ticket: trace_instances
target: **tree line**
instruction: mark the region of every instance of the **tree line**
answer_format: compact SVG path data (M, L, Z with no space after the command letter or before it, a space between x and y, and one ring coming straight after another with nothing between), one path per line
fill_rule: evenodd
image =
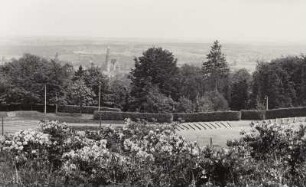
M251 75L246 69L231 70L225 56L222 52L222 45L215 40L201 67L185 64L180 67L177 66L177 60L171 51L157 47L152 47L143 52L142 56L135 58L135 66L127 76L110 81L102 72L101 68L93 65L85 69L81 66L75 70L71 64L62 62L55 59L48 60L31 54L26 54L22 57L0 66L0 104L18 104L27 105L42 104L44 100L44 87L47 87L47 104L73 105L84 106L97 106L99 101L99 90L101 94L100 102L101 106L109 106L118 107L125 111L151 112L155 113L162 112L203 112L225 110L260 109L264 109L265 98L269 97L269 108L275 108L299 106L306 106L306 56L292 56L275 59L270 62L258 62L256 69Z

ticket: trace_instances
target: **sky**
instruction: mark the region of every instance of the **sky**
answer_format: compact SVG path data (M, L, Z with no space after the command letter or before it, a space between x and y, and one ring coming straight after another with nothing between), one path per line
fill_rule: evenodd
M293 42L306 43L306 0L0 0L0 37L23 36L93 37L114 38L145 38L176 39L202 41L209 41L217 39L224 41L261 41L284 42Z

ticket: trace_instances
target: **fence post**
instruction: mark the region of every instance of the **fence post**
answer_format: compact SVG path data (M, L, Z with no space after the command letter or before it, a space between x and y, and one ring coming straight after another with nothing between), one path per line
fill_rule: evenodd
M214 145L213 144L212 137L210 137L210 146Z

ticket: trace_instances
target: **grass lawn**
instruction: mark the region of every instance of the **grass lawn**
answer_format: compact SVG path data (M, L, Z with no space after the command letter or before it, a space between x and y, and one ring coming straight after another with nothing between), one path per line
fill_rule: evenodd
M242 130L249 131L251 121L232 121L228 122L210 122L188 123L183 123L178 125L176 132L184 137L189 141L197 141L200 146L210 145L210 138L212 138L213 145L220 146L226 146L227 140L236 139L240 137L240 133ZM4 133L13 133L19 131L19 130L34 129L38 127L38 122L43 119L54 120L58 120L66 123L74 129L79 130L95 130L99 129L100 123L98 120L92 120L92 115L85 114L76 116L67 115L63 114L59 115L53 114L47 114L46 118L42 113L35 113L35 112L30 115L22 113L15 116L8 116L4 117ZM124 121L102 121L101 126L104 127L110 125L114 127L121 127L124 125ZM293 123L293 118L288 118L284 120L289 122ZM300 118L299 121L306 123L306 118ZM0 134L2 132L0 127Z
M250 130L250 126L248 125L252 122L250 121L232 121L228 123L232 126L225 127L223 126L218 127L220 126L214 125L218 128L207 128L207 125L206 128L207 129L201 128L201 130L195 128L195 130L190 128L186 130L187 129L184 130L180 129L180 130L176 132L186 138L186 140L193 141L197 141L201 147L202 146L209 145L210 143L210 138L212 138L213 145L224 146L226 145L227 140L239 138L241 130L246 130L246 131ZM200 123L195 123L197 126L202 127L198 124ZM216 123L212 123L213 125ZM186 126L185 124L182 125ZM189 123L192 124L194 123ZM207 124L209 123L204 123Z
M192 128L182 130L182 128L176 132L186 138L186 140L193 141L197 141L201 146L208 145L210 141L210 136L213 140L213 144L216 145L225 146L228 139L238 138L241 129L249 129L249 125L250 121L237 121L233 122L229 122L231 126L221 126L213 125L218 128L210 128L206 127L206 130L203 128L200 130L196 127L194 131ZM33 115L24 117L25 116L5 117L4 120L4 133L13 133L19 131L19 130L34 129L38 127L38 122L45 118L42 116L37 116ZM99 121L93 120L91 115L84 115L84 113L81 117L71 116L57 116L54 114L47 114L47 119L52 120L57 120L65 122L74 129L79 130L98 130L100 125ZM102 121L101 127L105 127L111 125L114 127L121 127L124 125L124 121ZM202 127L199 123L195 123L197 127ZM194 126L192 122L188 125ZM187 124L183 124L184 126L188 126Z

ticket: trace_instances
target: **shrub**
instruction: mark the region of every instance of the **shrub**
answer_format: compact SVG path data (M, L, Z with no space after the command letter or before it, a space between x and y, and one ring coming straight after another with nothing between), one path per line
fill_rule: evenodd
M99 111L95 111L94 114L94 118L95 120L99 120L101 114L101 119L104 120L124 120L127 118L129 118L134 121L140 119L152 122L156 121L159 122L168 122L168 123L172 122L172 114L168 113L147 113L129 112L117 112L103 111L97 112Z
M301 117L306 116L306 107L299 107L295 108L291 108L275 109L266 111L266 119L284 118L293 117Z
M241 119L244 120L264 120L266 116L266 111L264 110L241 110Z
M227 110L228 108L228 103L227 101L222 94L217 91L214 91L206 93L205 94L203 97L199 98L198 103L197 110L200 112L216 111L221 110Z
M225 111L223 112L216 112L198 113L174 113L173 116L173 120L175 121L179 121L181 120L187 122L194 122L213 121L233 121L240 120L241 118L241 112L239 111Z
M69 113L80 113L80 107L75 105L62 105L58 107L58 112ZM98 107L94 106L83 106L82 109L82 113L91 114L93 114L95 110L96 112L98 109ZM103 111L110 111L119 112L122 111L118 108L101 107L100 106L100 110Z
M192 113L194 111L194 107L192 101L187 98L183 97L181 97L181 99L180 97L176 107L176 112Z
M298 128L293 124L284 125L275 123L260 122L252 123L250 132L242 132L239 140L229 141L227 148L217 148L210 146L201 148L196 142L190 143L176 133L172 124L162 125L154 123L136 122L126 119L126 126L115 129L111 127L102 128L98 131L73 131L65 123L51 122L47 121L40 123L40 128L32 130L23 130L0 138L0 159L5 159L5 162L0 162L0 183L4 186L15 183L19 186L140 186L167 186L171 187L184 186L198 187L202 186L219 187L229 186L236 187L248 186L252 187L259 186L271 187L282 186L305 186L306 182L306 126L302 125Z

